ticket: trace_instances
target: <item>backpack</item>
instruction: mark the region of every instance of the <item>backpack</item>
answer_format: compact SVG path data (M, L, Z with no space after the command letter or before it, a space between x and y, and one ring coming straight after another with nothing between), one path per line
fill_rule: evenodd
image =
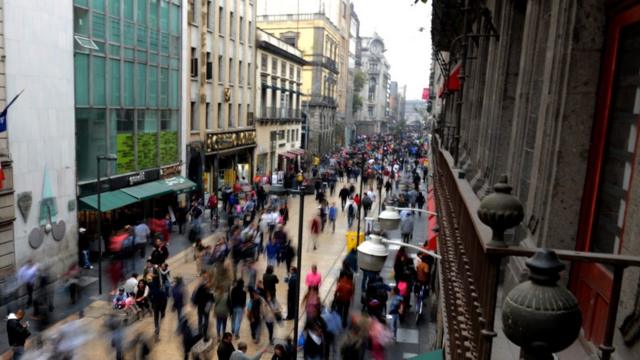
M362 199L363 206L366 208L370 208L372 206L372 202L371 198L367 196Z
M349 204L347 211L348 211L348 216L353 217L351 216L355 216L355 209L353 203Z

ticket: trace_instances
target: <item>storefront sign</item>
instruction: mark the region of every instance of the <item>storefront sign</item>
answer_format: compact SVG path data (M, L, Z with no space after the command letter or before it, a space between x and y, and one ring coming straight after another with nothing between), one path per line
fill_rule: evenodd
M145 174L144 172L141 172L136 175L130 176L128 179L129 185L131 186L146 181Z
M162 178L171 177L176 175L180 175L181 171L182 164L174 164L176 165L172 165L164 167L160 169L160 177Z
M207 153L210 153L235 147L255 144L256 135L255 130L249 130L247 131L243 131L230 133L214 134L207 134L207 141L206 145Z

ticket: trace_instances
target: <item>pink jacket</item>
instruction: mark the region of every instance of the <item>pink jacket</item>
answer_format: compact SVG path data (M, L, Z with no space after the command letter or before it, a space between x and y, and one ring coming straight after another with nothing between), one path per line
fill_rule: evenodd
M321 274L318 272L314 274L313 272L309 272L306 277L306 278L305 282L307 287L320 287L322 280Z

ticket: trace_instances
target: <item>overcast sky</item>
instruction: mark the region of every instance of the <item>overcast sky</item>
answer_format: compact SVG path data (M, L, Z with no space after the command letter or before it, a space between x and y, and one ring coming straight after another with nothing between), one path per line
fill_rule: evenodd
M387 49L385 55L391 67L391 75L392 81L397 81L399 86L407 85L406 99L421 99L422 89L428 86L428 80L430 67L431 41L430 35L431 1L427 4L420 2L413 6L413 0L351 0L360 21L360 36L369 36L375 31L384 38ZM424 28L422 32L418 30Z

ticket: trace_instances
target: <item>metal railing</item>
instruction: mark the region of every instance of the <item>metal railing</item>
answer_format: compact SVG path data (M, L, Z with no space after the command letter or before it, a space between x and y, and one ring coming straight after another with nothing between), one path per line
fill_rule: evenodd
M487 360L491 359L493 338L497 335L494 325L500 270L500 265L504 258L515 257L530 257L540 249L517 246L496 247L488 243L492 236L491 230L480 221L477 214L480 201L467 181L459 178L452 155L442 147L438 136L434 136L433 147L435 197L439 215L438 219L440 230L438 242L439 252L442 258L439 276L443 309L443 324L447 338L446 345L447 359L474 359ZM561 250L554 250L560 259L568 261L573 265L584 263L599 263L613 268L613 284L608 310L604 340L600 345L601 359L608 360L614 349L612 345L621 286L624 269L631 266L640 267L640 257Z
M287 108L273 107L262 107L256 116L258 121L263 120L296 120L302 118L302 114L300 109Z

